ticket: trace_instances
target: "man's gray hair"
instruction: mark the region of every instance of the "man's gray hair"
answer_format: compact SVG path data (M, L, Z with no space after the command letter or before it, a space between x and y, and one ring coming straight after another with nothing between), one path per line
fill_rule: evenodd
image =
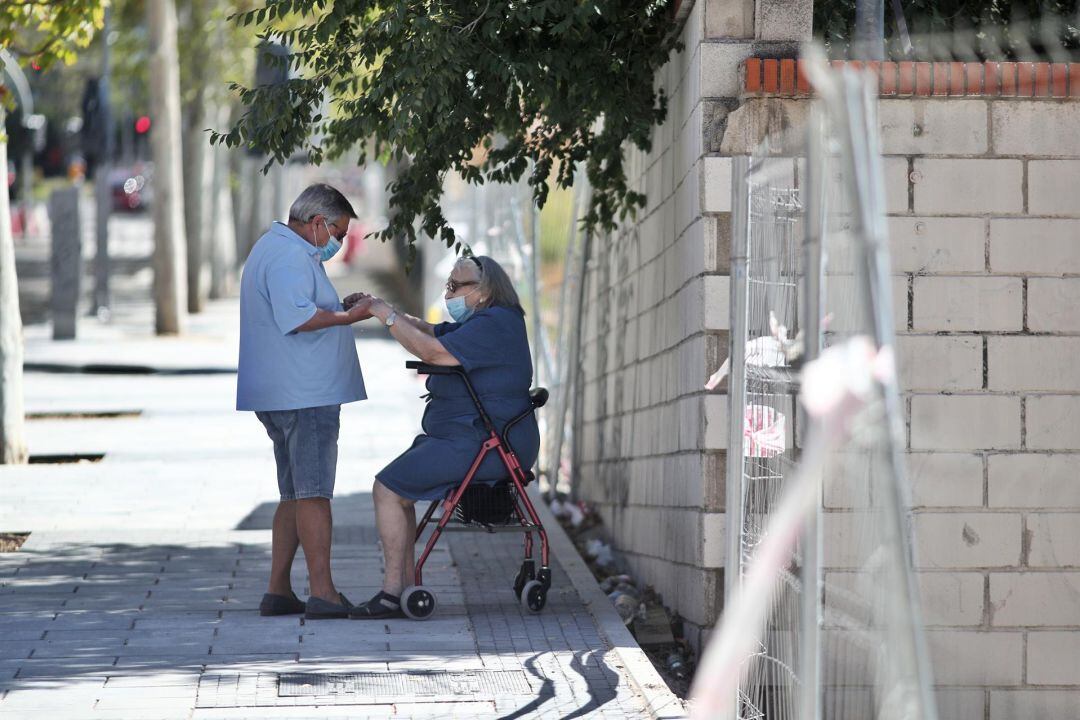
M479 265L480 279L478 288L482 296L486 298L483 307L493 307L497 306L515 308L524 315L519 298L512 281L506 272L498 262L487 256L471 256L460 258L457 262L475 266Z
M357 216L352 206L342 193L330 185L323 183L316 183L306 188L295 200L289 210L289 219L301 222L308 222L317 215L322 215L332 221L344 215L353 218Z

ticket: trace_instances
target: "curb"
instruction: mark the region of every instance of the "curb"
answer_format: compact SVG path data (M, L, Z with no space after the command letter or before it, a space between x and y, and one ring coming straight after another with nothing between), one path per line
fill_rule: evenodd
M87 364L71 364L47 362L24 362L23 367L24 372L36 372L58 374L90 374L113 375L199 375L236 374L238 369L226 367L153 367L144 365L95 363Z
M667 686L598 585L592 573L533 485L528 491L547 533L551 551L558 559L588 611L593 618L602 637L617 655L637 692L644 698L650 717L656 720L681 720L689 717L682 702Z

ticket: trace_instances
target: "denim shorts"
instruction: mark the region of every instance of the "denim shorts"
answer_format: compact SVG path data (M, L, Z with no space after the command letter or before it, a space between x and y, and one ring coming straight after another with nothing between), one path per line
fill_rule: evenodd
M273 442L281 501L318 497L332 498L335 484L338 440L340 420L340 405L277 411L255 412Z

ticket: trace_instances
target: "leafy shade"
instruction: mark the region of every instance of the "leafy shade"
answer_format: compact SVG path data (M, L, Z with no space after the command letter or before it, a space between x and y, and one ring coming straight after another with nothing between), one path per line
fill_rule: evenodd
M645 204L645 197L629 188L622 161L626 141L647 151L653 130L666 116L668 98L654 87L654 75L679 43L666 0L411 0L268 0L265 7L236 16L239 24L257 24L264 39L283 43L293 51L288 61L294 77L280 84L240 90L248 110L228 133L214 134L212 141L262 150L279 163L300 152L316 163L362 146L399 163L400 171L390 187L391 223L381 234L383 240L404 236L413 250L417 228L460 249L439 205L445 173L453 170L472 183L516 181L528 171L535 203L544 206L553 173L558 188L572 186L575 165L583 165L594 194L584 222L607 229ZM330 98L328 116L323 116L324 98Z
M22 60L43 68L57 61L70 64L76 60L76 50L88 45L104 21L104 10L109 0L0 0L0 47L8 50Z
M911 60L1033 60L1076 61L1080 55L1080 19L1077 0L902 0L903 12L910 29L913 51ZM846 57L854 33L856 0L818 0L814 4L814 31L824 40L833 56ZM886 0L885 9L887 55L893 59L905 59L893 14L893 0Z

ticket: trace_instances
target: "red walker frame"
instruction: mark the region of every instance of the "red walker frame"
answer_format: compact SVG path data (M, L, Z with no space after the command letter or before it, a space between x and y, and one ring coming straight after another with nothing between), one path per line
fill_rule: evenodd
M414 586L403 593L403 606L411 605L409 595L414 592L432 593L422 587L422 573L424 564L444 531L449 529L480 530L491 532L524 532L524 560L514 583L515 596L532 612L539 612L546 602L546 595L551 583L547 534L533 504L524 489L534 476L523 468L508 441L509 430L520 420L532 414L546 403L548 392L540 387L530 393L531 407L506 424L501 435L496 430L463 368L459 366L437 366L409 360L405 367L427 375L456 375L462 379L477 409L488 435L462 482L445 499L432 501L418 526L414 543L418 542L438 507L442 505L443 509L433 532L415 565ZM511 517L517 519L517 525L494 526L480 523L449 525L465 493L486 456L495 450L509 473L509 481L513 484ZM541 567L538 573L534 568L532 532L539 533ZM434 612L434 597L430 596L431 606L429 610L413 608L414 612L406 613L421 620ZM425 607L422 601L418 608Z

